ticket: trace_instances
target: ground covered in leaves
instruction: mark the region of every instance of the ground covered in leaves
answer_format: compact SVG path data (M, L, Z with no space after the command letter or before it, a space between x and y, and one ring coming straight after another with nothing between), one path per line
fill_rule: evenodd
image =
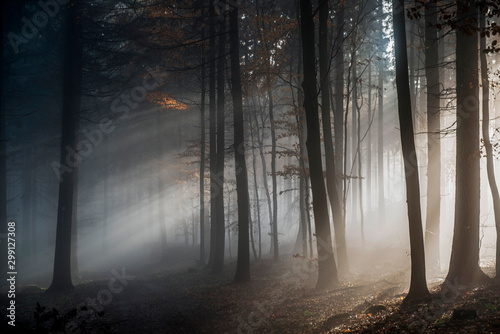
M235 263L228 264L224 274L216 275L186 262L181 266L168 263L145 267L113 269L109 272L83 274L72 293L64 295L52 295L36 285L19 286L16 296L16 332L65 333L340 333L344 332L365 333L500 333L500 286L495 282L471 289L451 284L443 285L439 279L429 285L433 298L418 304L404 304L403 299L408 288L409 268L406 256L396 256L401 250L393 250L385 259L374 253L353 254L359 261L351 264L351 274L344 278L338 287L325 291L314 291L317 266L315 260L289 255L277 263L271 260L262 260L252 265L252 282L245 284L231 283ZM7 295L2 291L2 304Z

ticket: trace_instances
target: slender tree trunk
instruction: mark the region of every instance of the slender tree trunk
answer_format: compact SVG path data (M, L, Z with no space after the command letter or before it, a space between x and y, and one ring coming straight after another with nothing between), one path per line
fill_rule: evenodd
M78 213L77 215L78 209L78 184L79 168L75 166L74 171L73 199L72 219L71 242L71 268L72 278L75 279L79 277L78 262L77 255L78 257ZM77 144L79 136L77 132L76 137Z
M368 132L367 155L366 172L367 194L367 210L371 215L372 209L372 204L371 206L372 196L372 151L372 138L371 134L372 116L372 64L371 61L368 65L368 117L367 124Z
M103 191L103 217L102 244L102 248L103 254L106 254L108 247L108 237L109 215L109 180L110 176L109 169L109 152L108 137L103 138L104 152L104 156Z
M426 44L425 53L425 68L427 80L427 128L428 150L427 191L427 201L426 224L425 236L426 256L426 260L428 271L432 274L436 274L440 273L440 251L439 247L440 227L440 211L441 189L440 184L441 162L440 123L440 90L439 69L438 62L439 60L437 24L437 7L436 3L430 2L425 17L425 40Z
M353 77L352 100L351 121L352 119L351 128L351 146L352 164L349 163L348 169L350 177L351 199L351 218L353 223L357 221L358 217L358 213L357 190L357 185L359 181L357 178L358 174L356 168L353 167L357 164L358 154L358 149L359 143L357 135L357 115L358 93L357 63L357 50L356 42L354 42L352 53L352 67ZM353 40L356 41L356 35Z
M165 219L165 210L166 202L165 195L166 189L164 175L164 166L163 161L165 152L163 148L165 144L163 130L164 132L163 121L163 112L157 109L156 114L156 148L158 164L157 168L158 178L158 228L160 248L160 262L164 262L168 259Z
M380 0L378 14L380 23L379 30L379 53L378 82L378 136L377 159L377 166L378 196L379 223L384 225L385 219L385 207L384 186L385 188L384 179L384 74L383 48L384 26L382 18L383 14L383 6L384 0Z
M328 209L322 166L320 132L317 97L314 34L314 24L312 10L312 5L310 0L300 0L301 18L301 30L303 45L303 54L304 76L303 84L304 96L304 108L306 116L307 130L307 139L306 143L308 154L309 166L313 197L313 207L315 223L318 257L318 279L316 285L317 289L331 288L338 283L337 269L333 252Z
M79 129L79 119L81 104L82 56L83 43L82 38L82 21L79 3L74 2L68 9L68 14L66 24L64 52L63 80L62 132L60 158L60 167L66 165L68 161L72 162L67 148L77 151L77 136ZM74 193L76 189L76 170L79 161L74 161L68 170L61 170L60 175L58 208L54 264L53 279L48 292L65 292L73 289L71 277L71 251L72 227L74 203ZM77 153L73 153L73 159L81 158Z
M271 158L271 172L273 192L272 228L272 239L274 262L279 260L278 229L278 200L277 196L278 194L276 172L276 134L274 116L274 108L273 95L271 89L271 84L269 79L268 81L268 90L267 92L269 104L269 114L271 129L271 143L272 147Z
M345 231L342 225L342 213L338 191L337 183L337 175L333 142L333 136L331 127L330 104L330 59L328 47L328 21L329 13L328 0L322 0L320 4L319 15L319 58L321 86L321 98L322 104L321 108L322 114L322 122L324 142L326 166L326 180L328 196L333 218L333 224L335 231L339 271L341 275L345 275L348 270L347 255L345 237Z
M457 118L457 125L456 136L457 140L456 167L455 214L454 231L449 271L446 280L450 284L473 285L486 278L479 266L479 232L480 202L479 109L478 48L478 37L476 32L469 34L470 29L477 28L477 22L469 18L478 18L477 3L463 0L457 0L457 7L458 22L470 21L467 33L457 30L456 55Z
M206 68L205 61L206 63L205 48L205 43L203 43L201 49L202 58L201 61L201 99L200 112L201 134L201 140L200 147L201 145L200 162L200 181L199 185L200 199L199 206L200 204L200 265L204 266L206 261L205 246L205 164L206 154L205 150L206 146L206 121L205 117L206 95ZM205 28L202 29L202 39L205 39Z
M357 154L358 158L357 159L358 171L357 175L361 178L358 181L358 190L359 202L360 224L360 229L362 244L363 248L365 246L364 223L363 199L363 192L361 174L362 176L362 171L361 148L361 114L360 116L361 107L357 105L356 101L357 117L357 141L358 145L357 150Z
M500 279L500 198L494 172L494 162L493 149L490 138L489 129L489 107L490 85L488 75L488 67L486 54L484 51L486 48L486 37L482 37L480 40L480 52L482 88L483 97L482 112L483 119L482 122L482 128L483 140L486 152L487 166L487 172L488 180L492 196L496 229L497 233L496 254L496 277ZM485 15L484 10L480 10L480 26L482 32L485 28Z
M406 46L405 11L400 9L404 8L404 0L393 0L393 12L394 32L396 63L396 80L398 99L398 107L401 141L404 161L406 182L406 191L410 238L411 266L411 278L409 292L404 300L415 300L425 298L429 296L429 292L426 285L424 243L423 237L420 198L418 167L415 147L412 114L411 109L411 101L408 71L408 62Z
M336 42L338 45L336 48L336 53L334 58L335 70L335 98L334 121L335 143L335 164L339 167L341 174L346 174L346 171L342 169L344 159L343 152L343 133L344 97L344 54L343 49L344 37L344 5L342 1L338 1L337 4L336 26L338 31ZM339 193L342 193L342 182L338 182ZM342 225L345 225L345 221L343 217ZM341 209L345 212L345 207Z
M264 129L262 129L262 134L258 129L258 120L255 112L254 114L254 119L256 123L257 134L257 138L259 149L260 158L262 165L262 169L263 181L264 189L267 201L268 212L269 218L269 223L271 230L273 225L272 203L267 177L267 166L263 148L264 144ZM273 237L271 234L271 238L270 242L271 246L271 251L273 246Z
M209 102L209 133L210 167L210 245L209 260L206 268L213 268L215 256L217 219L217 208L215 199L220 188L217 178L217 137L216 120L217 116L216 111L216 60L216 45L215 22L215 3L210 1L209 15L210 19L209 26Z
M230 25L231 65L231 73L233 108L234 132L234 141L233 145L235 157L235 166L237 197L238 211L238 254L236 271L234 281L239 283L250 281L250 261L249 238L249 227L250 215L249 204L248 181L245 153L244 132L244 122L242 102L243 99L241 86L239 46L240 44L238 22L239 16L238 12L237 1L233 0L229 15Z
M255 147L256 146L252 145L252 161L253 173L254 185L256 208L256 213L258 228L258 238L259 248L258 246L259 251L257 256L253 248L255 258L256 260L261 258L261 223L260 206L259 191L257 179L257 175ZM254 135L254 129L252 125L251 126L250 132L251 136L251 142L255 144ZM250 123L252 123L250 118ZM258 127L258 124L255 125Z
M226 58L225 54L226 50L226 19L224 9L219 18L218 43L217 78L217 152L216 175L217 175L218 191L215 198L217 215L215 241L215 256L212 270L215 272L222 272L224 261L225 235L224 200L224 182L225 133L225 74ZM225 5L225 0L221 2Z

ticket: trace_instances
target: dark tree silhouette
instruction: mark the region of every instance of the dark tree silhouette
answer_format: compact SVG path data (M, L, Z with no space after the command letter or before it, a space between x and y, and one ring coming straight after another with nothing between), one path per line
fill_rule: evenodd
M236 1L232 1L229 16L230 27L231 65L231 74L233 109L234 131L234 140L233 145L235 157L235 166L238 212L238 252L236 272L234 281L239 283L249 281L250 279L250 260L249 237L250 209L249 204L248 181L244 142L244 124L240 66L239 46L240 46L238 22L239 15Z
M82 64L82 23L81 2L75 2L68 4L65 28L63 77L62 132L60 156L61 165L66 165L71 158L69 156L68 147L77 152L77 138L78 138L81 96ZM74 196L76 181L77 167L60 170L59 197L58 204L53 279L48 291L53 292L63 292L73 289L71 277L71 243L74 202Z
M322 123L323 131L326 166L326 179L328 196L333 219L333 224L335 232L338 253L339 273L345 275L348 269L345 236L345 228L342 222L342 212L338 188L337 174L333 141L333 136L331 124L330 107L330 59L328 41L328 25L329 9L328 5L329 1L323 0L319 6L319 55L321 102Z
M490 139L489 126L490 126L489 121L490 118L489 113L489 105L490 85L488 77L488 66L486 54L486 36L482 36L480 40L480 51L482 91L483 95L482 106L482 132L485 149L487 164L487 175L493 202L495 224L497 233L496 252L496 277L500 279L500 236L500 198L498 188L495 177L494 166L493 146ZM486 8L481 8L480 13L480 27L481 31L485 31L485 14Z
M304 93L304 108L306 116L307 130L307 137L306 144L309 162L311 184L313 199L313 208L316 234L316 238L318 257L318 279L316 285L317 289L331 288L338 283L338 278L337 269L333 252L327 200L322 168L321 147L317 94L314 35L314 25L312 9L312 5L310 0L300 0L301 20L301 32L303 44L303 55L304 76L302 85Z
M427 196L426 224L425 233L426 259L428 271L435 274L440 273L440 249L439 245L440 227L440 211L441 189L440 183L441 167L440 118L440 93L441 89L439 80L438 51L437 10L437 3L430 1L425 14L425 71L427 83L427 139L428 143Z
M426 283L424 245L422 226L419 183L418 165L415 148L413 124L411 108L411 100L409 84L408 65L406 42L406 29L403 0L393 0L393 16L395 47L396 65L396 80L398 99L398 109L401 140L405 171L407 204L409 224L411 261L411 275L410 288L405 300L416 300L428 297L429 293Z
M449 270L446 280L451 284L472 285L486 277L479 267L479 227L480 205L480 172L479 149L479 109L478 48L477 23L478 11L476 2L460 0L457 3L457 20L462 26L457 30L456 53L457 124L456 137L456 175L454 232Z

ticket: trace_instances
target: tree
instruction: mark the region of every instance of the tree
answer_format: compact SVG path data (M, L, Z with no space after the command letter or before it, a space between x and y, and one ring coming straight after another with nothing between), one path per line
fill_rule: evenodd
M313 207L316 235L316 240L318 256L318 279L316 285L317 289L331 288L338 283L338 278L337 269L333 252L328 209L322 166L320 133L317 96L314 33L314 25L312 9L312 5L310 0L300 0L301 20L301 32L303 44L303 56L304 76L302 85L304 93L304 108L306 116L307 130L307 137L306 144L308 156L310 173L311 185L313 197Z
M406 191L410 238L411 266L411 275L410 288L408 294L405 299L406 301L422 299L429 296L429 292L426 285L424 243L423 237L420 198L418 166L415 148L408 70L408 63L406 43L406 28L404 10L404 0L393 0L393 16L395 48L396 64L396 80L398 100L398 110L401 140L405 171L406 183Z
M215 3L210 1L209 16L209 58L208 62L209 72L208 78L209 90L209 150L210 160L209 164L210 174L210 245L209 260L207 265L208 269L213 267L215 258L217 214L217 208L215 198L217 193L221 191L222 187L217 180L217 145L216 140L217 136L216 131L216 71L216 45L215 22Z
M378 175L378 198L379 220L382 224L385 219L384 173L384 162L383 158L384 138L384 76L383 45L384 35L383 12L384 0L380 0L379 11L378 9L380 22L379 31L379 51L378 82L378 88L379 92L378 97L378 147L377 151L378 157L377 169Z
M326 179L328 196L333 219L333 224L335 231L338 253L339 272L342 274L347 274L347 257L345 237L345 229L342 223L342 212L337 184L338 184L334 150L330 111L330 58L328 50L328 23L329 11L328 0L323 0L319 6L319 54L321 102L322 123L323 131L326 166Z
M205 116L206 94L206 70L205 43L202 43L201 50L202 55L201 64L202 62L201 71L201 103L200 107L201 139L200 168L200 182L199 184L200 198L200 264L205 265L206 258L205 251L205 171L206 131L205 127L206 123ZM205 28L203 28L202 35L202 40L205 36Z
M432 273L440 273L440 250L439 246L440 226L440 211L441 189L440 183L441 175L441 161L440 124L440 93L441 89L439 80L438 51L437 11L437 7L436 3L431 1L425 14L425 72L427 83L427 139L428 143L427 148L428 159L427 176L427 205L425 234L426 260L428 270Z
M60 164L64 166L69 158L68 148L77 151L77 136L79 128L82 70L82 15L79 1L69 4L66 20L65 30L64 51L62 121L62 132L60 156ZM74 195L76 183L77 167L66 170L61 169L60 175L58 209L53 279L48 291L53 292L63 292L73 289L71 277L71 241L74 204Z
M240 46L238 22L239 16L238 12L237 1L233 1L229 12L231 57L231 75L232 89L233 109L234 131L234 139L233 146L235 157L235 167L237 194L238 214L238 254L236 271L234 281L240 283L250 281L250 260L249 237L250 210L249 205L248 179L245 155L244 136L243 100L242 96L240 66L239 46Z
M491 144L489 129L489 105L490 85L488 75L488 67L486 53L486 36L482 36L480 40L480 51L482 91L483 95L482 106L482 132L487 162L487 175L493 201L494 217L497 234L496 255L496 277L500 279L500 198L494 172L494 160L492 142ZM485 12L488 8L481 8L480 13L480 28L482 32L485 30Z
M480 197L479 134L479 101L478 58L477 13L478 15L477 3L463 0L457 0L457 21L461 25L457 31L456 50L457 123L456 136L457 140L456 165L455 214L452 248L449 270L446 281L452 284L466 285L472 285L485 278L485 274L481 270L479 266L479 231Z
M219 190L211 201L215 201L216 209L215 234L215 249L214 260L212 270L215 272L222 272L224 261L225 239L224 184L225 138L225 78L226 56L226 13L223 9L219 15L218 30L218 45L217 68L217 123L216 172ZM225 0L220 3L225 5Z

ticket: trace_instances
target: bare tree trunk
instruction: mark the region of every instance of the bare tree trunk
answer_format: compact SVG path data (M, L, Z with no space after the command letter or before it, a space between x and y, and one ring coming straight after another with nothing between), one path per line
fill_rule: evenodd
M160 248L160 262L164 262L168 259L167 248L167 244L165 220L165 208L166 204L165 193L166 191L163 166L164 152L164 144L165 146L163 130L164 131L163 125L164 125L163 119L164 117L162 110L156 110L156 148L158 164L157 163L158 183L158 228Z
M367 210L371 215L372 205L371 207L372 195L372 160L372 138L371 134L372 116L372 65L371 61L368 65L368 116L367 125L368 129L367 158L366 171L367 193Z
M378 100L378 148L377 152L378 156L377 170L378 174L378 201L379 219L379 223L383 224L385 220L384 176L384 156L383 158L384 150L384 97L384 72L383 51L382 46L380 46L379 57L380 58L378 72L378 87L379 91ZM380 0L381 4L379 5L380 29L379 39L381 44L384 36L383 28L384 30L382 17L383 13L383 0Z
M458 22L469 21L468 33L457 30L456 56L457 118L456 139L457 137L455 212L454 232L449 270L446 281L452 284L473 285L486 278L479 266L479 237L480 195L479 128L479 105L478 52L478 38L476 32L469 34L470 29L477 28L477 22L469 18L477 18L478 12L477 3L463 0L457 0L457 7ZM470 104L472 98L474 103Z
M303 85L304 95L304 108L306 116L307 130L307 139L306 144L307 148L313 197L313 208L315 220L315 225L318 255L318 279L316 285L317 289L331 288L338 283L337 269L333 252L328 209L322 166L320 133L316 81L316 76L314 34L314 24L312 10L312 5L310 0L300 0L301 18L301 30L303 45L303 53L304 75Z
M393 12L394 32L396 63L396 79L398 99L398 109L400 128L401 141L404 161L406 182L406 191L410 238L411 268L411 278L409 292L404 300L415 300L425 298L429 296L429 292L426 285L424 243L423 237L420 198L418 167L414 138L413 122L411 108L411 100L408 71L408 62L406 46L406 36L405 21L404 0L393 0Z
M63 88L62 133L60 157L60 167L66 164L70 154L67 150L68 147L75 151L76 150L79 127L79 121L81 102L82 58L83 49L82 32L82 20L77 18L81 15L80 4L74 3L69 7L66 25L64 51ZM60 171L59 193L55 250L53 279L48 292L63 292L74 289L71 278L71 245L74 202L77 181L76 170L79 162L77 159L78 153L74 152L73 157L76 161L68 170Z
M238 254L236 271L234 281L239 283L250 281L250 261L249 238L249 227L250 215L249 204L248 181L245 153L244 132L244 122L242 102L242 91L241 87L239 46L240 44L238 22L239 16L238 12L237 1L233 0L231 5L235 6L230 9L230 33L231 55L231 73L233 108L234 130L234 141L233 145L235 157L235 167L238 210Z
M274 258L274 262L279 260L278 229L278 201L277 197L278 193L277 185L276 172L276 136L274 116L274 108L273 97L270 85L270 80L268 80L268 90L267 92L269 104L269 114L271 129L271 144L272 148L271 157L271 172L273 192L272 228L272 249Z
M217 154L216 171L218 187L218 191L215 196L217 218L216 222L215 245L215 255L212 270L215 272L222 272L224 261L225 237L224 196L224 186L225 134L225 86L226 46L226 17L224 12L219 16L218 43L217 76ZM225 4L225 0L220 3Z
M438 60L439 56L438 34L436 26L437 22L437 7L436 3L430 2L429 7L425 15L425 41L426 45L425 52L425 68L427 80L427 123L428 155L427 186L427 201L426 224L425 236L426 256L426 260L428 271L432 274L436 274L440 273L440 250L439 246L440 228L440 210L441 190L440 181L441 165L440 120L440 93L441 89L440 85Z
M482 126L483 141L485 147L487 163L487 172L488 180L492 196L496 229L497 233L496 252L496 277L500 279L500 198L498 189L495 178L494 169L494 161L493 150L490 138L489 129L489 105L490 87L488 75L488 67L486 54L484 51L486 48L486 37L482 37L480 40L480 52L482 88L483 92L482 117L483 115ZM485 28L485 15L484 10L480 10L480 28L483 32Z
M347 255L345 237L345 230L342 223L342 213L338 191L337 183L337 175L333 142L333 136L331 127L330 104L330 59L328 47L328 25L329 9L327 0L322 0L320 4L319 13L319 56L321 92L321 97L322 105L321 107L326 166L326 180L328 196L333 218L333 224L335 231L338 261L339 271L341 275L345 275L348 270Z
M361 147L361 115L360 117L361 106L357 105L356 101L357 117L357 141L358 145L357 149L358 163L358 174L357 174L360 178L358 181L358 190L359 202L360 224L360 229L362 244L363 248L365 246L364 223L363 199L363 192L361 175L362 175Z
M253 232L254 234L253 225L254 224L251 220L250 225L250 233L252 249L254 256L255 260L260 259L261 251L261 237L260 218L261 220L260 213L260 207L259 192L257 180L256 167L256 161L255 146L252 144L255 142L254 137L254 131L251 118L249 117L248 121L249 125L248 129L250 133L251 137L252 149L252 163L253 175L255 198L255 212L254 221L256 216L256 221L258 225L258 235L259 249L259 253L257 256L254 239Z
M209 14L210 19L209 22L209 95L209 127L210 177L210 245L209 260L206 268L213 268L215 256L216 239L217 213L217 208L215 199L218 191L220 191L220 186L217 180L217 137L216 120L217 116L216 111L216 44L215 21L215 3L210 1Z

